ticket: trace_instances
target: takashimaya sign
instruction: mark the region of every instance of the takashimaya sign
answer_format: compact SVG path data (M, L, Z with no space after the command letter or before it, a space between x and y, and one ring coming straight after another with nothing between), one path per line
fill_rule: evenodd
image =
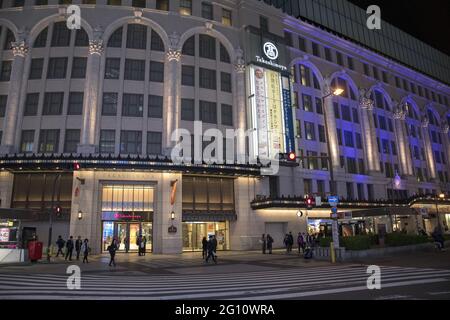
M263 57L257 55L256 58L257 62L265 64L274 67L283 71L287 71L287 67L284 66L277 63L273 61L276 60L279 56L279 52L277 47L271 42L265 42L263 46L263 50L264 54L269 60L267 60Z
M264 54L271 60L275 60L277 59L279 54L278 51L277 47L272 43L270 42L266 42L265 44L264 42L263 48Z

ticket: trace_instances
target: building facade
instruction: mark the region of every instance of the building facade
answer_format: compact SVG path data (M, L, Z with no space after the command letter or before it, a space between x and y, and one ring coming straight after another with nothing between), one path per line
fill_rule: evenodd
M325 205L306 214L296 212L305 205L301 198L307 194L325 197L330 193L330 163L333 168L336 191L343 200L342 211L355 212L356 221L342 221L342 233L379 232L378 225L415 232L420 228L431 230L439 223L445 227L450 223L450 212L444 202L437 217L424 219L412 207L433 209L435 205L405 202L409 197L450 192L450 154L450 89L447 79L439 72L428 75L409 65L413 60L404 61L373 50L311 22L297 18L264 2L255 0L185 1L181 0L113 1L3 1L0 11L0 125L1 138L0 179L1 207L53 214L56 207L62 208L62 215L54 218L55 234L89 237L95 253L103 252L114 237L120 240L122 250L136 250L136 236L143 235L149 240L147 248L155 253L174 253L200 249L202 237L215 233L221 250L258 249L260 234L271 233L279 247L286 232L323 231L329 212ZM176 163L170 158L177 141L171 138L174 130L182 128L193 134L197 129L199 120L204 141L191 140L205 150L210 142L219 143L220 150L257 156L279 152L296 152L300 163L282 161L276 175L266 175L259 164L239 163L234 155L227 163ZM225 137L226 129L241 129L257 136L258 143L252 147L241 134L230 144ZM69 30L67 8L72 3L79 7L81 28ZM28 223L37 227L38 236L46 242L49 224L46 219ZM401 207L402 220L385 210L391 203ZM336 87L344 90L341 96L329 95ZM223 137L210 132L221 132Z

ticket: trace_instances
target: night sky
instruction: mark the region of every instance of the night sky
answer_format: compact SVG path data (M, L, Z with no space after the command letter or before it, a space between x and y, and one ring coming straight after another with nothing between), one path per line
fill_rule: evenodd
M450 56L450 0L348 0L351 2L365 9L371 5L376 5L380 6L382 19L386 21Z

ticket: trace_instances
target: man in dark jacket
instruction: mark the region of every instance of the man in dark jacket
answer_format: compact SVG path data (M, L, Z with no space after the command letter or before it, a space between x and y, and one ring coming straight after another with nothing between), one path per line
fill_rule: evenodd
M72 236L71 235L66 244L67 253L66 251L65 261L69 256L69 261L72 261L72 255L74 246L73 237L74 236Z
M289 240L288 244L289 244L288 252L291 252L292 250L293 245L294 243L294 239L292 233L293 232L289 232Z
M112 263L113 264L115 268L116 265L115 260L115 255L118 248L118 246L116 240L117 239L113 239L112 243L107 247L107 249L110 254L110 260L109 265L110 267Z
M58 249L56 257L58 257L60 253L64 258L64 254L62 250L64 247L65 242L62 238L60 234L56 242Z
M204 260L207 256L208 252L208 241L205 236L204 238L203 236L202 243L202 257Z
M267 249L269 252L269 254L272 254L272 250L274 239L269 235L271 234L267 234Z
M262 253L265 254L266 254L267 242L267 240L265 234L262 234L261 242L262 248Z
M78 236L77 240L75 242L75 247L77 258L77 260L79 260L80 252L81 252L81 248L83 244L83 242L81 238L81 236Z
M209 240L208 243L208 255L206 259L206 262L208 262L210 257L212 258L215 263L217 263L216 254L217 245L217 241L214 236L211 235Z

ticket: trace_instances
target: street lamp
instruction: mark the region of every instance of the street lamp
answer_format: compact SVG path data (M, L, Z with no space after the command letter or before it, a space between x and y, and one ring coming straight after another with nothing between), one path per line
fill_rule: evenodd
M341 96L344 91L344 89L340 88L336 88L335 90L328 94L322 97L322 106L324 113L324 122L325 130L327 133L327 139L326 139L328 154L330 177L330 194L335 195L334 177L332 161L331 154L331 147L328 136L329 132L328 131L328 126L326 113L327 111L325 107L325 99L331 96Z
M81 220L82 218L83 213L82 212L80 209L78 212L77 218L79 219L77 220Z

